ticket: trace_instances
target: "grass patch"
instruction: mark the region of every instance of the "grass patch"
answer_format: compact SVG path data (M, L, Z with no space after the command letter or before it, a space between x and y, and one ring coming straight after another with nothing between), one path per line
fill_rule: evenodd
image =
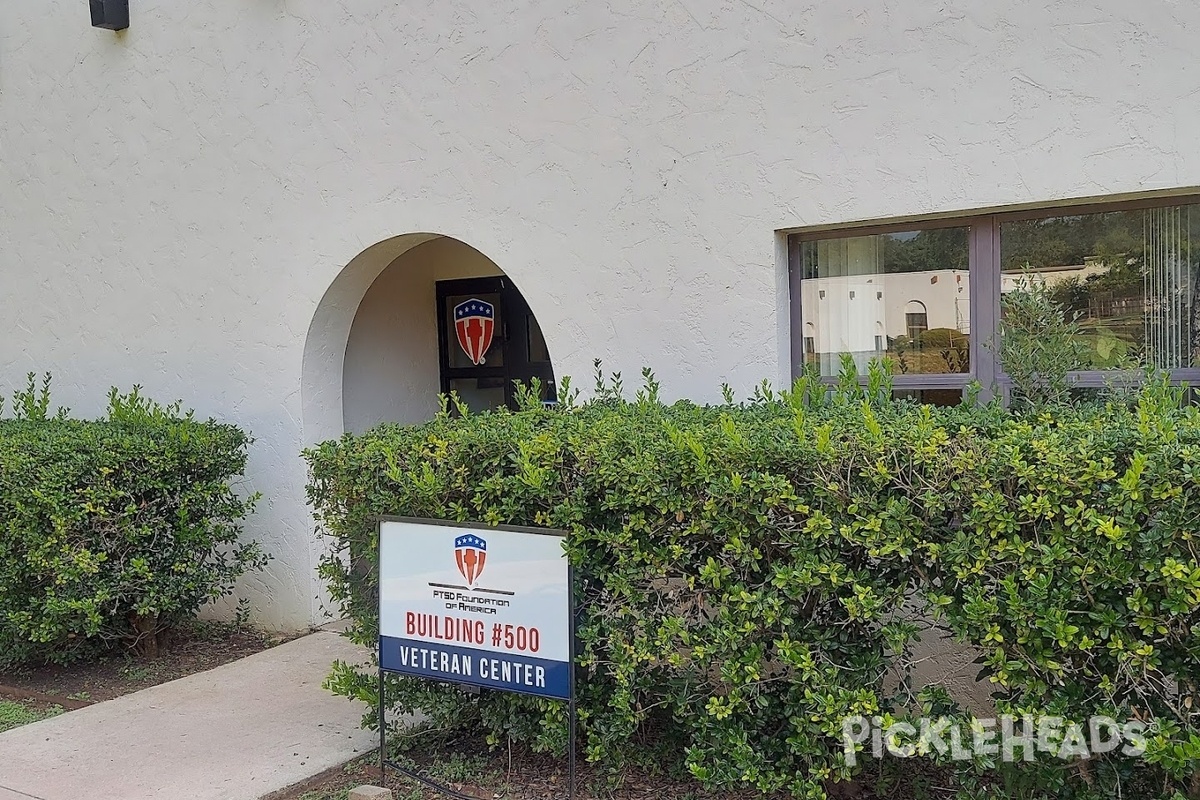
M5 731L61 714L64 709L59 706L52 706L48 708L38 708L23 702L0 700L0 733Z

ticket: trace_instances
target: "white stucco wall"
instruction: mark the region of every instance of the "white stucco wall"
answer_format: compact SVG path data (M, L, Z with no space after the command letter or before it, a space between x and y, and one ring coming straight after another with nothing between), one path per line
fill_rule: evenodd
M29 369L55 372L59 399L81 413L98 411L108 386L142 384L147 392L247 426L256 436L248 484L266 495L252 529L276 555L271 571L246 586L262 620L292 626L315 616L312 564L320 551L304 504L301 447L340 428L343 345L365 289L390 262L429 233L448 234L477 248L517 281L544 329L557 373L587 379L594 357L630 376L652 365L667 395L714 399L723 381L740 390L787 374L786 283L780 229L1200 184L1197 41L1200 5L1168 0L973 0L933 4L925 0L590 2L392 2L388 0L132 0L132 28L122 35L91 29L83 0L0 3L0 383L14 383Z

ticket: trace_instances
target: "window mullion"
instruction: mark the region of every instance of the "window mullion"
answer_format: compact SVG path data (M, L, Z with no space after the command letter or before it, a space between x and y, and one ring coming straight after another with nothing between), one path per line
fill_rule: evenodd
M787 241L788 257L788 280L790 311L790 377L793 382L802 374L805 362L802 305L801 300L801 282L802 276L801 245L800 238L792 234Z
M973 377L981 385L981 399L989 400L999 388L999 371L994 350L999 313L1000 272L999 268L998 223L994 216L976 218L971 221L969 274L971 297L971 312L970 355Z

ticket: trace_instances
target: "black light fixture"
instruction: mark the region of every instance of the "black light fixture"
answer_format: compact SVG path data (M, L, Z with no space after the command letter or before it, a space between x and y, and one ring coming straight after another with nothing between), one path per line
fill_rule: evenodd
M115 31L123 30L129 27L129 11L128 0L89 0L91 13L92 26Z

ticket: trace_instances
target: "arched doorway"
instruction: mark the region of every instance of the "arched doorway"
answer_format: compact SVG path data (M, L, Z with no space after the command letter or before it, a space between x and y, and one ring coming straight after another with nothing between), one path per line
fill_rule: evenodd
M382 422L420 423L437 413L439 393L453 390L473 411L513 403L512 383L538 377L552 393L554 380L548 347L539 325L515 282L490 258L460 240L443 235L414 233L383 241L363 251L344 268L322 298L306 339L303 385L306 437L311 442L366 430Z

